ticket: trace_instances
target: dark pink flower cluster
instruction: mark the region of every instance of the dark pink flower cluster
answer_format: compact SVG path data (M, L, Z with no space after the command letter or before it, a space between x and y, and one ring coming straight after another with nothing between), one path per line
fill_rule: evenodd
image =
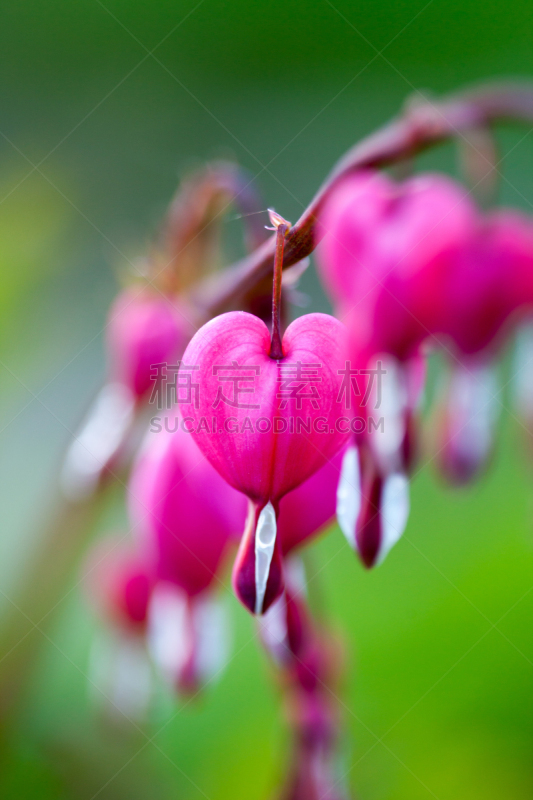
M318 227L320 273L337 315L311 314L300 317L281 335L279 323L283 242L289 224L272 213L279 240L275 271L272 328L250 312L236 311L217 316L200 329L185 348L189 332L178 304L148 289L123 293L112 310L109 338L113 376L139 404L153 387L153 365L179 358L188 393L175 399L181 423L173 433L151 433L136 462L130 483L130 516L136 544L135 570L128 551L123 566L102 577L108 617L147 635L152 654L169 680L182 690L192 690L208 678L210 662L203 637L217 584L223 585L223 566L231 548L239 546L232 574L235 594L252 613L263 615L285 592L285 558L336 515L342 530L367 567L379 563L404 531L409 511L409 480L420 441L418 411L426 380L426 360L439 350L449 363L449 380L441 393L437 418L438 458L443 474L456 483L468 480L480 470L491 451L495 393L493 363L507 334L533 302L533 226L528 218L510 211L480 212L460 184L439 175L422 175L397 184L380 172L365 171L335 183L324 204Z
M198 600L217 583L228 547L240 541L233 571L233 586L238 597L252 613L263 614L284 593L284 562L292 548L303 543L331 518L335 501L338 521L350 544L368 567L380 562L404 531L409 511L409 480L420 441L418 411L426 381L426 360L439 350L449 363L449 380L440 400L438 458L444 476L461 483L479 472L491 450L495 387L492 366L506 335L533 301L533 226L528 218L510 211L480 212L461 186L443 175L422 175L397 184L380 172L365 171L336 183L325 200L318 227L320 273L333 302L336 315L310 314L297 318L281 336L279 328L283 243L289 224L272 213L279 240L274 279L273 328L251 313L236 310L213 318L194 335L182 356L176 402L180 423L174 433L153 434L134 468L130 492L130 510L137 541L158 582L155 625L160 633L180 602L184 621L178 684L194 683L194 663L201 649L194 622ZM122 297L115 308L110 336L116 375L140 399L149 390L149 367L184 350L176 308L147 294Z
M367 567L379 561L402 532L408 514L407 481L417 449L416 410L425 381L425 362L432 352L440 351L448 363L449 379L440 401L437 455L443 474L453 483L464 483L481 469L490 453L498 390L492 366L508 333L519 323L533 303L533 221L518 212L499 209L485 214L478 210L464 188L450 179L436 174L419 175L398 185L380 172L367 171L342 180L328 196L320 221L319 268L337 314L348 327L347 359L360 384L353 383L353 401L359 415L366 418L376 413L368 378L378 362L383 370L381 405L384 429L364 425L346 454L340 492L339 521L349 541L356 547Z

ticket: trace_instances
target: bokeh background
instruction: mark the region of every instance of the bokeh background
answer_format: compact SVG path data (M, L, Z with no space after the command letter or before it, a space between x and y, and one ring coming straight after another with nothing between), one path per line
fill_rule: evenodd
M253 621L229 598L236 629L233 658L221 681L187 707L162 701L146 728L150 742L132 726L105 723L94 709L86 678L91 642L98 627L77 584L86 541L64 542L64 558L55 572L42 556L52 530L58 466L64 448L104 374L103 327L119 274L145 249L181 175L210 157L231 156L251 170L267 204L294 221L336 159L354 142L394 115L416 88L438 94L489 77L533 77L533 5L525 0L312 0L286 0L282 5L260 0L26 0L1 3L0 48L0 636L0 778L0 796L7 798L66 798L256 800L269 797L283 768L287 741L269 668L254 639ZM312 548L309 557L323 611L345 640L347 669L343 688L345 736L341 769L360 800L526 800L533 792L533 476L526 452L533 443L514 417L506 394L497 456L487 477L463 491L445 489L429 462L417 475L412 490L412 515L405 535L380 569L365 573L335 528ZM533 133L502 129L501 201L533 211ZM40 558L46 582L61 581L60 602L41 624L18 602L21 584ZM127 524L119 490L99 511L91 538ZM454 143L420 158L420 165L456 173ZM327 307L312 272L303 279L315 310Z

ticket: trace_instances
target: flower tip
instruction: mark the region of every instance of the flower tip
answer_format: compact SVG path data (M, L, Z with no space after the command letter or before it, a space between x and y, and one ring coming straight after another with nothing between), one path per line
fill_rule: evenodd
M368 537L368 541L364 532L361 533L358 551L359 560L365 569L369 570L376 566L379 562L379 547L376 547L375 544L370 541L372 537Z
M233 584L236 595L242 604L254 615L263 615L281 594L284 588L282 558L277 536L276 513L270 501L261 510L252 505L252 511L233 570Z
M276 230L282 225L286 226L286 233L291 229L291 223L285 219L273 209L268 208L269 217L272 227L266 229L272 230Z
M383 476L374 468L369 473L369 477L364 481L360 460L360 454L355 446L349 446L346 451L342 463L341 474L337 491L337 517L339 525L349 544L358 554L363 565L368 569L380 564L404 531L409 513L409 482L407 476L402 473L394 473Z

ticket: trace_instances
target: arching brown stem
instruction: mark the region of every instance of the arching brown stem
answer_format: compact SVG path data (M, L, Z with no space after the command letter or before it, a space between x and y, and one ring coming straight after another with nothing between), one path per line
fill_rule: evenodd
M283 269L288 268L310 255L318 243L316 220L322 204L336 182L347 174L361 169L382 167L412 157L438 143L462 135L471 130L490 126L498 121L533 122L533 87L529 84L501 84L480 87L438 102L429 100L408 104L402 114L351 148L339 161L300 218L285 237ZM194 288L193 299L206 319L235 306L236 302L272 274L276 245L276 236L272 236L250 255L217 275L214 279L202 282Z

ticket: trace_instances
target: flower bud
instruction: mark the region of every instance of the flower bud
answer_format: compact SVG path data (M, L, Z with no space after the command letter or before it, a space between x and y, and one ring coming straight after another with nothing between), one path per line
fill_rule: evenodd
M108 343L111 375L112 379L126 385L137 400L145 399L156 384L157 376L157 365L175 363L180 356L192 330L185 307L176 300L170 298L147 287L141 288L133 287L124 291L118 296L110 310L108 326Z

